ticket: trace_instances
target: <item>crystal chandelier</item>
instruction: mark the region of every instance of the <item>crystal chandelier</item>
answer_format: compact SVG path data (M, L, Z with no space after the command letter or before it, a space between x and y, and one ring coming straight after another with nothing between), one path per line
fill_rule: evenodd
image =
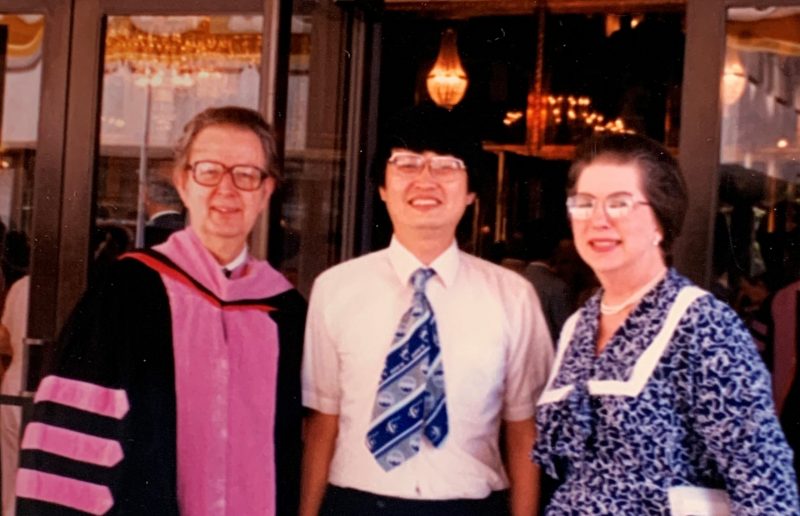
M468 79L459 57L456 42L456 33L452 28L448 28L442 35L441 45L437 60L427 76L426 84L428 92L435 103L439 106L450 110L463 99L468 85Z
M175 86L187 85L195 78L214 73L237 73L248 67L257 67L260 61L261 47L261 32L233 32L230 27L214 27L209 17L176 16L172 17L138 16L134 17L110 17L106 39L105 70L107 74L123 67L140 76L145 80L155 84L168 77Z

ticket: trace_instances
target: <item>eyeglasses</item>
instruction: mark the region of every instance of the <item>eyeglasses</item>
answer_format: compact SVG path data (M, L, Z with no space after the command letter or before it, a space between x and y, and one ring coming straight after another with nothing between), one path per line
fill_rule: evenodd
M433 156L427 157L420 154L408 152L396 152L388 159L388 163L394 166L395 170L402 176L410 178L420 173L427 163L431 176L441 179L450 179L455 178L458 173L466 169L466 165L461 159L450 156Z
M607 196L602 202L603 210L608 218L614 220L620 219L628 216L637 205L649 205L650 203L643 201L636 200L632 194L627 192L619 192ZM591 218L599 201L594 196L586 194L577 194L568 197L566 204L569 215L574 220L587 220Z
M191 170L194 181L203 186L211 187L216 186L221 182L223 177L226 173L230 173L235 187L244 191L254 191L258 189L269 175L266 171L258 167L247 165L235 165L230 167L218 162L209 160L204 160L185 165L187 170Z

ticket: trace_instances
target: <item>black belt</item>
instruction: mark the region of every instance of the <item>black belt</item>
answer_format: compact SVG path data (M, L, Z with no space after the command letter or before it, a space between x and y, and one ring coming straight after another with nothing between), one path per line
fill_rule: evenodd
M510 514L509 507L508 491L494 491L487 498L479 499L419 500L384 496L354 489L328 485L321 511L319 516L367 516L371 515L392 516L502 516Z

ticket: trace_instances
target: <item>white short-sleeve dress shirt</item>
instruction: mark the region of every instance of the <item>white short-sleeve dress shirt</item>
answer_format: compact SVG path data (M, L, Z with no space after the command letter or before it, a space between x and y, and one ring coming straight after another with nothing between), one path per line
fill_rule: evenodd
M329 475L330 484L393 497L435 500L459 498L484 498L494 491L509 487L498 443L500 420L519 421L533 417L536 401L548 377L553 352L548 329L532 285L520 275L460 251L455 242L429 266L437 273L428 283L425 291L436 316L443 362L450 433L438 449L424 439L418 455L386 473L366 448L366 438L381 372L394 333L403 314L410 306L413 292L409 282L412 273L424 265L394 238L389 247L331 268L317 278L312 290L307 325L302 377L303 405L320 412L339 416L339 431Z

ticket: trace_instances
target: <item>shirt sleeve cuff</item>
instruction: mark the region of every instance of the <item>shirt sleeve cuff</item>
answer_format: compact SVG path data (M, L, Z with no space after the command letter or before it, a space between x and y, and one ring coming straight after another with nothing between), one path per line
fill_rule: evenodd
M335 415L339 413L339 401L336 399L320 396L316 391L304 389L302 392L303 406L326 414Z

